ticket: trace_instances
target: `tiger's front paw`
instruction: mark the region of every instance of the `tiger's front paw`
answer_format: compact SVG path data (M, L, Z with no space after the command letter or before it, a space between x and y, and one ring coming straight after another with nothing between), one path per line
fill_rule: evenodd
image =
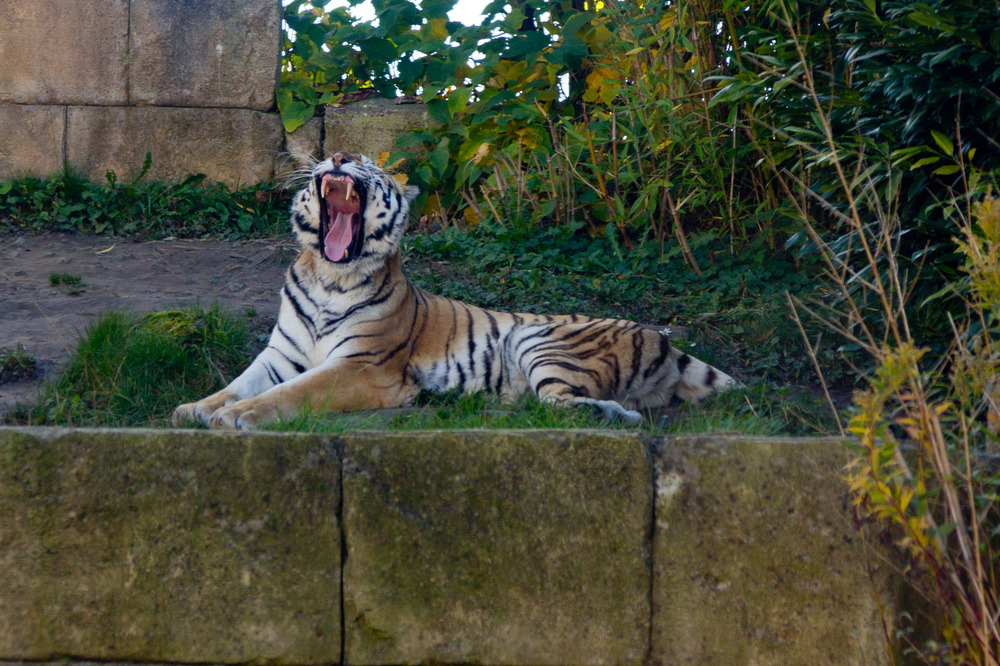
M243 400L217 410L206 423L212 429L229 429L250 430L277 417L278 413L277 409L270 405L252 398Z
M171 421L174 426L178 426L189 423L209 425L212 417L219 409L229 404L233 404L237 399L234 394L222 391L196 402L181 404L174 411L171 417Z

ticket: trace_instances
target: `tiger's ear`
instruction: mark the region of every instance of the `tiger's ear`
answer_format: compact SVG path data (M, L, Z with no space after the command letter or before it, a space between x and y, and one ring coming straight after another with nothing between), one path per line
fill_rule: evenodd
M403 185L401 188L404 197L408 203L412 203L416 199L420 192L419 188L414 185Z

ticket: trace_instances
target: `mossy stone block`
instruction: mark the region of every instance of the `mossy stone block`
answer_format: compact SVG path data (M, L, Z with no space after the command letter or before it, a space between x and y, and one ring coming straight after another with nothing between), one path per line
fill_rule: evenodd
M429 128L433 124L424 104L397 104L395 100L376 97L355 102L339 107L327 106L325 110L325 134L323 152L326 156L339 152L364 155L376 161L383 152L396 152L397 136L410 131Z
M143 177L148 181L181 182L191 174L206 174L206 183L222 182L233 188L273 179L275 158L280 151L284 139L279 115L244 109L150 107L70 107L67 114L66 162L68 167L92 180L102 181L109 170L114 171L121 183L141 176L147 152L151 158L150 167Z
M10 104L0 103L0 181L24 176L28 174L43 177L62 171L64 167L65 121L66 107L55 106Z
M660 444L656 462L656 506L651 664L890 664L898 623L900 578L876 543L866 546L846 507L844 469L849 455L837 439L762 440L705 436L668 439ZM894 642L886 643L886 630Z
M319 437L266 434L219 434L202 431L87 430L0 427L0 659L47 660L66 656L97 661L245 663L255 661L283 664L336 662L340 653L340 540L336 514L340 498L337 444Z
M119 105L128 103L127 76L130 0L53 0L42 5L21 0L0 0L0 102L47 105L52 104ZM2 128L2 133L13 132L20 137L24 130ZM47 171L37 175L48 176Z
M492 664L637 664L647 655L649 628L649 535L652 505L652 482L646 447L634 436L596 432L474 432L360 433L344 437L343 482L343 524L347 555L344 571L345 664L477 663Z
M129 97L131 105L242 108L268 112L274 105L274 95L279 73L281 48L281 4L276 0L131 0L129 15Z

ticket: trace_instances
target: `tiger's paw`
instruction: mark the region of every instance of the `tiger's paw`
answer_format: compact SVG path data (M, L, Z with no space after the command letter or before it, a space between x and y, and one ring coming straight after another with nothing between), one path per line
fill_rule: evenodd
M189 424L202 424L209 425L210 419L219 409L227 405L235 403L237 399L235 395L224 391L220 391L200 401L181 404L175 409L171 417L171 425L178 426Z
M621 420L633 425L641 424L643 419L641 413L637 411L627 409L617 402L612 400L599 400L591 398L581 397L576 397L573 401L577 404L585 404L597 408L605 419L611 422Z
M254 399L246 399L220 409L213 414L207 423L210 429L227 429L250 430L277 417L279 412L273 406Z

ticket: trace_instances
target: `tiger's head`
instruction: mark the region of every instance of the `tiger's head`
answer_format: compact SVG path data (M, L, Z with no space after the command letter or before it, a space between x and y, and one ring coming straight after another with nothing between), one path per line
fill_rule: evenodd
M409 206L418 193L417 187L401 184L367 157L337 153L313 167L308 183L294 198L292 208L292 224L299 242L304 249L318 255L319 263L338 273L344 272L367 275L377 270L397 251L408 220Z

